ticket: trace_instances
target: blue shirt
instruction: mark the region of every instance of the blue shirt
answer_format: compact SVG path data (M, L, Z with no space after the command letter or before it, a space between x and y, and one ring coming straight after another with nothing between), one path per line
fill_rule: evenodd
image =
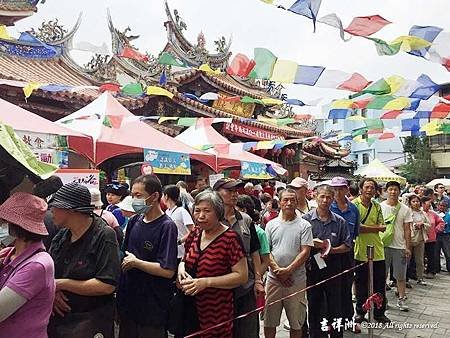
M172 280L152 275L135 268L122 273L117 294L118 306L120 315L133 320L142 325L146 325L158 328L164 326L168 314L169 300L172 294ZM177 227L170 217L165 214L148 223L143 220L144 215L137 215L129 220L124 245L125 250L133 254L139 259L149 262L159 263L162 268L176 271L177 265Z
M444 215L443 219L445 223L445 227L443 233L448 234L450 234L450 211L449 209L445 215Z
M347 225L345 220L340 216L332 212L331 213L330 217L326 223L319 219L317 213L317 209L313 209L302 217L311 223L312 227L313 238L317 238L322 240L329 239L331 243L331 247L337 247L343 244L351 248L352 246L352 241L349 234Z
M123 230L126 224L125 225L125 220L126 220L122 213L120 208L116 205L113 205L111 204L107 206L106 210L110 212L114 215L118 222L118 223L122 230Z
M343 212L339 208L336 201L331 204L330 209L332 212L340 216L346 220L347 226L351 240L355 240L359 233L360 221L360 215L357 207L352 203L346 199L347 206L347 210Z

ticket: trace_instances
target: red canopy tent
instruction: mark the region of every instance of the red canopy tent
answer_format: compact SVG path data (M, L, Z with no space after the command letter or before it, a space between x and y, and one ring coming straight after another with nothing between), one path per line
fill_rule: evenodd
M98 165L107 160L113 157L126 154L137 153L143 153L144 148L158 149L158 150L189 154L191 159L201 161L216 171L216 160L214 155L193 148L155 129L143 122L136 116L130 112L115 99L109 92L105 92L99 97L88 105L77 111L59 120L58 123L66 125L67 127L87 134L93 137L95 143L94 158L94 163Z
M57 124L26 110L0 98L0 120L9 125L16 131L21 131L44 134L58 135L67 137L68 147L74 151L92 160L93 156L93 142L91 137Z
M187 144L194 147L209 145L214 145L214 148L207 151L212 152L217 155L217 165L218 171L228 168L241 166L241 161L269 164L280 174L285 170L277 163L243 150L241 143L232 143L216 131L213 127L199 123L198 127L194 126L190 127L176 137L176 139L182 141Z

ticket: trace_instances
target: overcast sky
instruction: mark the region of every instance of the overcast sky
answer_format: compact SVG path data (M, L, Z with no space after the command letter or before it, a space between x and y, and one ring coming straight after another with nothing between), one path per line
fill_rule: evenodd
M258 0L227 1L223 0L170 0L169 5L172 10L176 8L189 28L185 35L194 43L200 30L204 33L210 50L214 50L213 41L223 35L228 39L232 34L233 40L231 50L235 54L240 52L252 57L254 47L264 47L269 49L280 58L292 60L305 65L319 65L348 72L358 72L371 80L396 74L413 80L423 73L427 74L437 82L450 82L450 74L442 66L402 52L395 56L378 56L373 43L362 38L354 37L348 42L344 42L340 39L338 30L319 23L314 34L312 23L309 19L266 4ZM79 12L83 12L83 20L75 41L87 41L99 45L104 42L111 44L106 18L106 8L110 9L114 24L121 30L128 26L132 27L132 33L142 35L135 43L139 49L157 55L166 43L166 31L163 24L166 19L163 0L79 0L75 1L59 0L46 0L45 4L38 5L38 13L32 17L21 21L17 24L17 30L21 31L38 26L43 21L57 17L68 29L75 24ZM385 27L373 36L390 41L401 35L407 35L411 25L430 25L439 26L450 32L450 0L323 0L318 17L335 12L343 21L344 27L348 25L353 17L379 14L394 23ZM291 85L287 92L291 98L343 97L346 92L296 85ZM289 7L294 1L274 1Z

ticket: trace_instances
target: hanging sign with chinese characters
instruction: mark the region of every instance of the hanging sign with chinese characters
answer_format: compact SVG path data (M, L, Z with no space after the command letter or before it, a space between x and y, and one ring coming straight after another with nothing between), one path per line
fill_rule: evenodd
M173 152L163 151L155 149L144 149L144 160L152 166L154 173L159 174L167 174L190 175L191 173L190 158L188 154Z
M231 101L228 101L222 96L213 102L213 108L215 108L232 114L241 117L247 118L251 118L255 109L255 103L243 103L239 101L235 102Z
M223 133L239 136L256 140L270 140L285 139L281 135L266 130L236 122L230 123L225 123L223 129Z
M271 179L274 177L268 173L267 170L267 164L261 163L249 162L245 161L241 161L241 177L245 179Z
M20 131L16 131L16 133L30 148L36 156L37 159L43 162L57 165L61 168L67 168L69 164L68 161L67 140L65 136L61 136L49 134Z
M99 189L99 175L100 171L93 169L60 169L54 174L59 177L60 177L64 185L65 184L75 182L85 186L88 188L95 188Z

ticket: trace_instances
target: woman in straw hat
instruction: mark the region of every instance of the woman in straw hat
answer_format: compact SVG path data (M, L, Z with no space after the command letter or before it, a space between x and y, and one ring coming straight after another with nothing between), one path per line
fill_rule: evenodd
M8 225L9 234L15 238L14 246L6 248L0 252L0 333L2 337L34 337L39 338L47 337L47 327L51 313L55 291L54 268L53 260L45 250L43 240L48 234L43 221L47 207L46 202L42 199L27 193L17 192L0 206L0 220Z

